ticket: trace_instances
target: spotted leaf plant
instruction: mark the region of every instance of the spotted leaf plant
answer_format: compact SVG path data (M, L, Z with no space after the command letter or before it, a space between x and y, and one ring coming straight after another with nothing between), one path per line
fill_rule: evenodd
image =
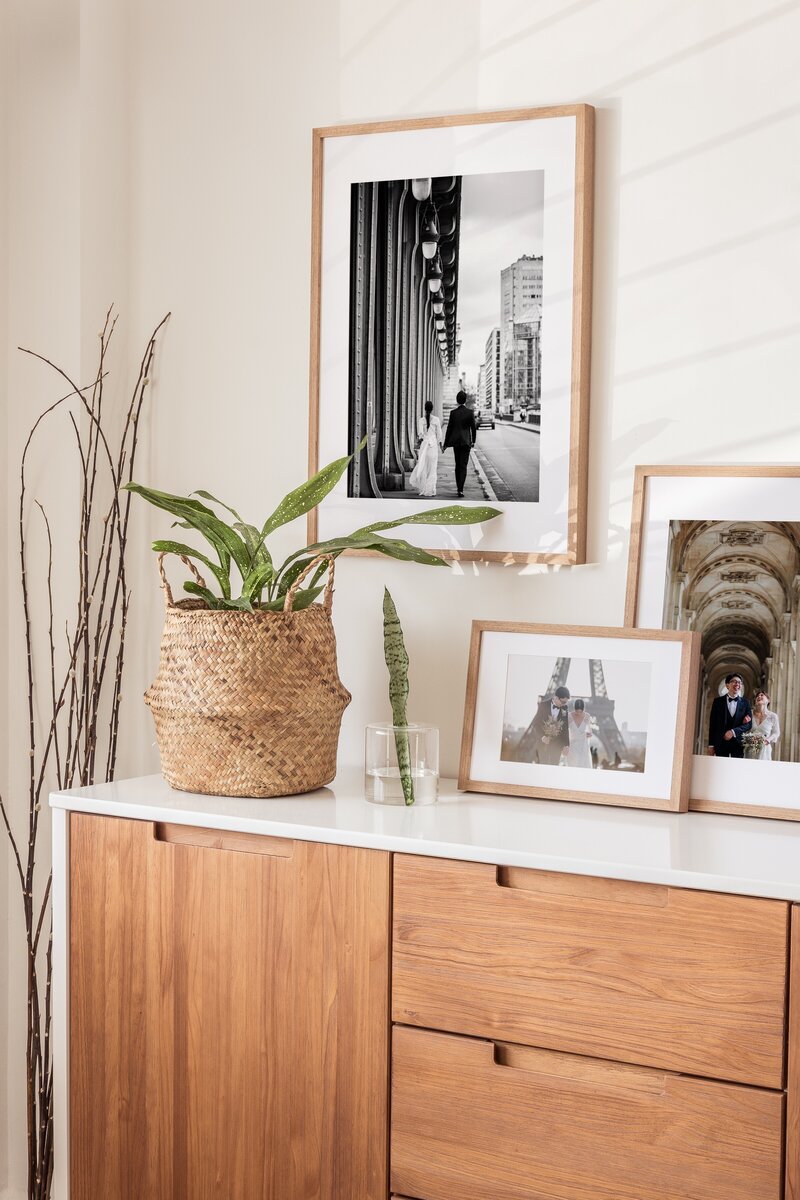
M205 540L203 551L176 538L155 540L151 546L157 553L171 553L191 559L210 587L192 580L184 582L184 590L201 599L213 610L282 611L290 588L313 559L324 554L336 558L347 548L377 552L391 558L434 566L446 566L445 560L403 540L383 536L385 531L404 525L465 525L481 523L499 517L500 511L492 507L455 505L426 510L393 520L375 522L346 535L308 545L292 553L279 565L274 562L267 543L272 532L311 511L331 492L346 471L352 456L343 457L322 468L318 473L285 496L261 527L248 523L235 509L202 489L185 498L132 482L124 487L175 518L172 526L191 531ZM327 564L322 562L306 584L295 592L292 605L293 612L308 607L320 595ZM241 582L235 582L234 570Z

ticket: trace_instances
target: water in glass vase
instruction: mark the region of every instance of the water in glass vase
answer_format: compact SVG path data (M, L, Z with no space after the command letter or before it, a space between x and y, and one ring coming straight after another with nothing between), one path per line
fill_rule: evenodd
M379 804L405 806L406 802L398 766L369 767L365 773L365 796L368 801ZM437 801L439 776L437 771L421 768L415 768L411 770L414 798L414 806L432 804Z

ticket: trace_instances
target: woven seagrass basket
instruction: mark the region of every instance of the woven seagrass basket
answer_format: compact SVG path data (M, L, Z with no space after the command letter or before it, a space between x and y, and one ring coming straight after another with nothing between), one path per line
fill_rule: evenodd
M335 561L326 555L312 561L288 591L283 612L213 611L200 600L174 601L160 554L158 562L167 606L158 675L144 696L154 718L163 774L170 785L179 790L228 796L263 797L303 793L330 783L336 772L337 748L342 714L352 698L338 676L335 636L331 618ZM327 558L329 570L323 601L292 613L293 598L305 575ZM184 559L201 585L205 586L190 560Z

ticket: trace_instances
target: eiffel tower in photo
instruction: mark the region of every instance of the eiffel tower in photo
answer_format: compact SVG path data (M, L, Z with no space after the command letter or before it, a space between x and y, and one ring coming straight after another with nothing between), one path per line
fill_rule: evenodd
M614 715L615 702L609 698L601 660L589 659L591 696L583 697L587 713L594 719L597 729L597 735L605 750L609 761L613 762L617 754L622 759L627 756L627 749ZM552 696L557 688L566 684L572 658L558 658L546 690L538 699L539 704L546 696ZM515 757L518 761L533 762L535 743L532 721L516 745Z

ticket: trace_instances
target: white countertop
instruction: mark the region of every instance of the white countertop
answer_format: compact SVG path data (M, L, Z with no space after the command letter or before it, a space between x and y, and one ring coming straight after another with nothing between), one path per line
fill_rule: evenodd
M55 808L127 818L178 823L401 852L800 901L800 823L705 813L674 814L532 799L459 793L453 780L442 779L438 804L421 808L384 807L363 800L361 768L342 768L331 786L303 796L260 800L214 797L174 791L157 775L51 794L50 803Z

